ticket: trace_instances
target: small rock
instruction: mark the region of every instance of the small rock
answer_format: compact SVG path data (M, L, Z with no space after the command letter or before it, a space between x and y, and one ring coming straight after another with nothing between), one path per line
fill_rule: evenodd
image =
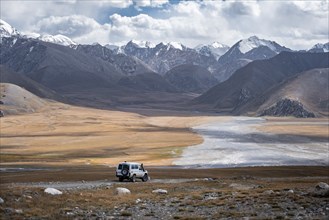
M256 185L246 185L235 183L233 183L228 186L234 189L241 190L248 190L258 188L258 186Z
M24 213L23 212L23 210L21 209L15 209L15 213L20 214Z
M140 199L136 199L136 204L138 204L143 200Z
M53 195L61 195L62 193L62 192L54 188L47 188L43 191L46 193Z
M0 204L4 203L4 201L0 196Z
M269 195L274 194L274 191L272 190L267 190L262 193L265 195Z
M119 188L116 188L116 194L119 195L124 195L131 194L130 190L126 188L121 187L117 187Z
M153 190L152 193L163 194L168 194L168 191L163 189L155 189L157 190Z
M295 192L291 189L287 191L289 192L288 193L294 194L293 193Z

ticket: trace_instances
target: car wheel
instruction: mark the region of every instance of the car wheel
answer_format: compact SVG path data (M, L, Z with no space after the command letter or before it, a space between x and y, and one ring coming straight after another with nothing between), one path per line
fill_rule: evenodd
M122 182L124 179L125 178L119 177L119 181Z
M144 182L148 181L148 176L149 175L145 174L142 179L143 183Z
M127 176L129 172L128 169L123 169L121 172L123 176Z
M136 175L134 174L131 178L131 182L136 182Z

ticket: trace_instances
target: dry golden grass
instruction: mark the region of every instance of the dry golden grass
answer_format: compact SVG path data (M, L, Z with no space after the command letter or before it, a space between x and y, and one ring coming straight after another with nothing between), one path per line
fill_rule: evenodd
M329 118L312 118L308 119L290 118L285 117L283 118L277 118L271 117L267 119L266 123L261 126L256 127L259 131L272 133L277 134L296 135L309 137L322 138L329 138Z
M9 164L18 163L40 163L57 164L61 163L84 164L116 164L120 161L127 160L133 161L135 160L142 161L146 164L163 165L170 165L173 159L179 156L183 147L198 144L202 142L202 138L193 132L188 128L203 121L208 121L214 118L204 117L146 117L138 114L115 111L100 110L88 108L77 107L56 103L51 103L47 108L38 113L3 117L0 122L1 136L0 135L1 153L0 162Z

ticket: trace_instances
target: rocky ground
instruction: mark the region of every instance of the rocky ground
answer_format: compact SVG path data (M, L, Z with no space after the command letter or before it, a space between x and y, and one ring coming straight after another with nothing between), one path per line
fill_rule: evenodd
M72 182L65 187L65 183L7 184L1 187L0 196L0 213L1 219L243 219L329 219L329 194L328 177L265 178L248 176L235 176L219 179L213 178L191 179L171 179L163 180L155 179L145 183L141 182L133 183L127 182L121 183L113 181L95 182L77 182L76 188ZM62 194L54 195L45 192L46 187L57 187ZM47 192L58 192L56 191L48 188ZM85 184L89 187L80 187Z

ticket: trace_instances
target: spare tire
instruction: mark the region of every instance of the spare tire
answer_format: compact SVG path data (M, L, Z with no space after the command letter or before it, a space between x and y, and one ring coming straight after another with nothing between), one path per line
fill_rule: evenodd
M127 176L129 172L128 169L122 169L121 173L123 176Z

